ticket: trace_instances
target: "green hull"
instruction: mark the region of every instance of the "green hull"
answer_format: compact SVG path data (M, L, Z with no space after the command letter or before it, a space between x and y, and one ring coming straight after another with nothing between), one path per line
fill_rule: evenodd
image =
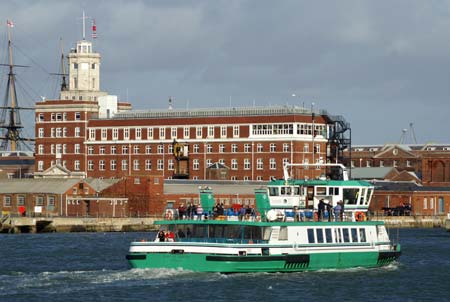
M400 255L400 248L398 245L396 251L378 252L347 252L292 255L248 256L226 255L188 254L148 253L134 253L126 256L132 268L156 268L181 269L200 272L240 273L245 272L288 272L309 271L325 269L342 269L356 267L378 267L386 265L396 260Z

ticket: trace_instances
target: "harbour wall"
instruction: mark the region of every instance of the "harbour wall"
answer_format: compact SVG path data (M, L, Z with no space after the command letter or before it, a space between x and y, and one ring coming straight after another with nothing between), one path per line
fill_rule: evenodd
M153 225L155 220L161 219L161 217L123 218L101 218L79 217L11 217L0 226L0 232L7 233L30 233L53 232L136 232L153 231L157 230L157 226ZM450 231L450 219L447 215L435 216L393 216L373 217L370 219L384 221L388 228L445 228Z
M54 232L139 232L156 230L158 227L153 224L156 218L106 218L54 217L50 218L44 217L12 217L0 227L0 231L4 233L31 233Z

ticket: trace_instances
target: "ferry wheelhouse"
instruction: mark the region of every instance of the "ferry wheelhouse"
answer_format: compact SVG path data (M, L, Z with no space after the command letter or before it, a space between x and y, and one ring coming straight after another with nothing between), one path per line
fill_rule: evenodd
M362 216L358 213L366 213L373 193L373 187L369 182L348 180L345 175L343 180L320 179L316 180L291 180L287 172L293 165L287 164L285 168L285 180L272 180L266 187L255 190L257 211L257 216L220 216L213 219L209 216L196 217L187 220L167 219L155 222L169 235L165 239L157 236L154 241L132 242L127 257L132 268L168 268L207 272L235 273L242 272L287 272L358 267L379 267L395 261L400 255L400 245L392 243L383 222L366 220L366 214ZM344 207L342 218L338 217L324 221L315 215L321 199L334 206L342 203ZM202 189L200 193L202 206L206 213L212 211L215 201L211 189Z

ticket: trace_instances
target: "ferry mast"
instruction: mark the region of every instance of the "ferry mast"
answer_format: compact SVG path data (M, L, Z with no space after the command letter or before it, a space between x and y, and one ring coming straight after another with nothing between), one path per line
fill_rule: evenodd
M8 78L6 90L6 94L4 99L3 106L0 107L1 111L0 116L0 128L2 131L0 138L1 142L0 147L3 150L8 150L13 151L20 150L22 145L26 146L28 149L32 149L27 145L22 143L26 141L34 141L34 139L22 137L21 130L23 127L21 121L19 110L26 109L32 110L33 108L20 107L18 103L15 82L14 67L28 67L23 65L14 65L13 60L11 36L10 28L13 27L12 21L7 20L8 46L8 53L9 59L8 64L0 64L2 66L8 66L9 68Z

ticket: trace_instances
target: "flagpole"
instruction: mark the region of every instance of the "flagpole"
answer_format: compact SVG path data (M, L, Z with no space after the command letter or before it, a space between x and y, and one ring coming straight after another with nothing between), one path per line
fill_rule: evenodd
M82 22L83 34L83 40L85 40L85 11L83 10Z

